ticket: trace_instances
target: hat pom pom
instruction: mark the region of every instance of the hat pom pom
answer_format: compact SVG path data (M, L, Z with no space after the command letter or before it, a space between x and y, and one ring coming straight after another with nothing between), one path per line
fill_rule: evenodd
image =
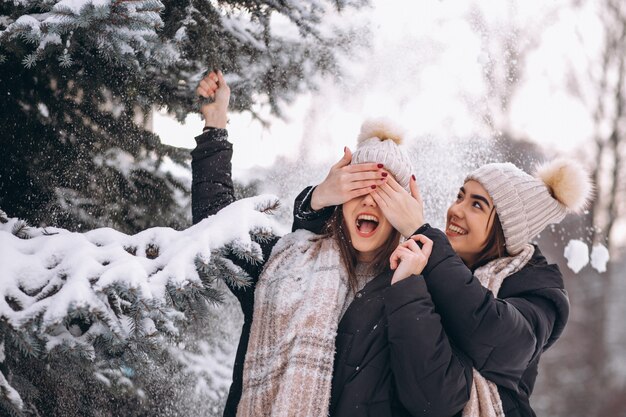
M535 176L544 182L550 191L553 197L566 207L568 211L579 213L586 208L589 202L593 189L587 170L579 163L573 160L564 158L559 158L541 165L537 167Z
M363 122L360 133L357 139L357 143L360 143L377 136L381 141L388 140L392 140L398 145L402 143L403 139L403 129L386 118L378 118L376 119L368 119Z

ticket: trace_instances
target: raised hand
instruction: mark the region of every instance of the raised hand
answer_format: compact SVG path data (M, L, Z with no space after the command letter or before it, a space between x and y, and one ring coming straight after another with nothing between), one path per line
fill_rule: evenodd
M196 95L206 98L212 98L213 102L201 104L200 112L205 120L205 127L225 128L228 120L227 113L230 97L230 89L225 81L221 71L216 72L212 71L203 78L196 89Z
M383 164L370 163L350 165L352 154L350 150L346 147L344 150L344 155L337 163L333 165L324 181L317 186L313 192L311 199L311 208L315 210L319 210L325 207L339 205L352 199L358 197L368 194L373 189L385 182L387 173L383 171Z
M406 238L410 237L418 228L424 224L423 201L416 181L413 175L408 183L412 194L410 194L401 186L397 182L390 174L386 182L370 192L376 203L392 226L402 234Z
M413 236L402 243L395 249L390 258L390 267L394 272L391 283L392 285L412 275L419 275L426 266L433 247L433 241L421 234ZM422 242L422 247L420 248L417 242Z

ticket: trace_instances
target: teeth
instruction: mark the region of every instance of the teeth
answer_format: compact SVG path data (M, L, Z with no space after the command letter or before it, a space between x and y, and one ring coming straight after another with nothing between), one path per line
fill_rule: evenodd
M357 220L364 220L373 221L378 223L379 222L378 218L372 215L368 215L362 214L357 217Z
M463 235L467 234L467 231L457 226L453 225L449 225L447 229L455 233Z

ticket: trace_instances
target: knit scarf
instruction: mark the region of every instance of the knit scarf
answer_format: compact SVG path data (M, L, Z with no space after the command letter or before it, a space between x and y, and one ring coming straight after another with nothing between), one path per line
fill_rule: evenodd
M462 415L464 417L504 417L503 407L496 384L486 379L475 369L473 369L473 382L469 400L464 409ZM523 268L531 258L534 252L534 248L531 244L526 244L518 255L511 257L505 257L499 258L479 268L475 271L474 275L484 287L489 289L496 298L500 288L505 278L517 272Z
M336 335L340 315L348 293L348 274L341 261L339 249L332 238L317 236L303 229L285 236L276 244L256 286L250 338L244 364L242 396L237 411L237 417L327 416L329 409Z

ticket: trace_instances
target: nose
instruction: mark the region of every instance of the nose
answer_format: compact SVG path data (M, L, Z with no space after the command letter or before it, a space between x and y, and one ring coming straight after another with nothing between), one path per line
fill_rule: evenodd
M463 218L463 211L462 204L456 202L451 205L449 209L449 213L452 218L456 218L461 219Z
M361 205L366 206L376 207L377 205L371 194L366 194L368 195L364 196L361 202Z

